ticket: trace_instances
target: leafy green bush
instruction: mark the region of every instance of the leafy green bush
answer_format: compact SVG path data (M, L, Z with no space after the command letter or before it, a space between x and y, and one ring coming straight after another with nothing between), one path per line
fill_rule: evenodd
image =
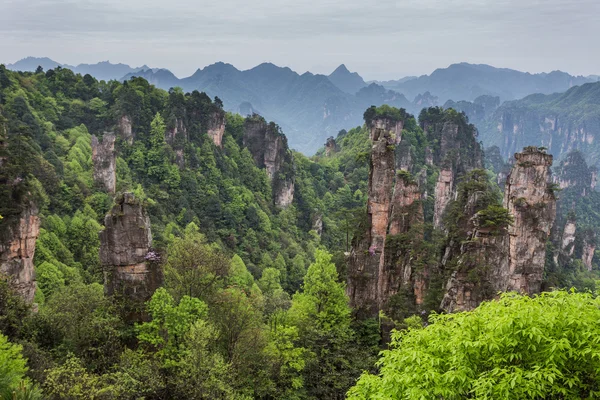
M597 398L600 394L600 325L600 299L586 293L555 291L531 298L514 294L505 294L497 301L486 302L474 311L447 315L431 315L429 326L420 330L411 329L394 333L390 349L383 352L379 363L380 371L378 375L364 374L348 394L350 399L570 399Z

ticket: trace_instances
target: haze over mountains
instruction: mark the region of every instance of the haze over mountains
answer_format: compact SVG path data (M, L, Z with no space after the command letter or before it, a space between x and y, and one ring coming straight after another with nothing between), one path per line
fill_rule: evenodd
M456 108L467 113L481 130L483 122L503 102L519 99L534 93L547 94L564 92L574 86L597 81L599 76L573 76L561 71L547 73L531 74L510 69L464 63L453 64L446 68L437 69L431 74L418 77L406 77L396 80L366 82L357 72L351 72L343 63L328 76L309 73L299 74L289 68L267 63L242 71L229 64L219 62L199 69L190 77L180 78L167 69L129 66L124 64L113 64L107 61L95 64L65 65L48 58L28 57L6 67L15 70L34 71L38 65L46 70L58 66L71 69L76 73L89 74L100 80L127 80L135 76L142 77L157 87L168 90L173 87L180 87L185 91L202 90L212 97L218 96L224 103L225 109L244 115L255 112L279 124L288 138L291 147L307 154L312 154L323 145L327 137L336 135L338 131L362 124L364 109L372 105L386 104L407 109L411 113L418 114L422 108L440 105Z

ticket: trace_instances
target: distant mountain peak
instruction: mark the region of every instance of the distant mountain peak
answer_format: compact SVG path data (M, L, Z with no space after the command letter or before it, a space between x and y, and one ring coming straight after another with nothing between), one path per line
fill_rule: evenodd
M350 74L351 72L349 71L345 65L346 64L341 64L333 71L331 75L338 73Z
M336 70L331 73L328 77L331 82L341 90L345 92L350 94L354 94L366 86L366 84L362 77L356 72L353 73L348 70L345 64L341 64Z

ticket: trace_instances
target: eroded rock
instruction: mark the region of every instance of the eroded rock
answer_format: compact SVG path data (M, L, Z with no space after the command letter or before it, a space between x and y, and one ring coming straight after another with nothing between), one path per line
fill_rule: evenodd
M149 218L139 200L131 193L124 193L115 199L116 204L110 212L106 215L104 223L105 227L100 233L100 260L104 268L105 282L105 291L107 295L122 298L133 308L141 305L150 298L156 289L162 284L163 278L162 270L153 252L151 252L152 238Z
M93 177L96 184L97 184L109 193L114 194L116 189L116 158L114 145L116 137L111 133L104 133L101 143L94 134L91 139L93 168Z
M40 225L40 220L38 216L38 208L33 204L29 204L17 217L11 218L11 220L6 219L0 224L4 224L0 241L0 273L7 276L10 284L21 297L28 303L33 303L36 288L35 275L33 260L35 252L36 241L39 235Z

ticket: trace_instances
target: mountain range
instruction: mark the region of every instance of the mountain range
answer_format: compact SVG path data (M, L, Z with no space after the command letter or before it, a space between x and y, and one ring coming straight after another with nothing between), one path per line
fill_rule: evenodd
M67 68L82 75L89 74L100 80L118 80L122 78L127 74L150 69L146 64L141 67L134 68L122 63L114 64L108 61L104 61L93 64L81 64L74 66L66 64L62 64L46 57L28 57L18 61L13 64L7 64L6 68L17 71L35 71L40 65L44 70L53 69L57 67Z
M343 63L328 76L307 72L301 75L287 67L280 67L271 63L264 63L247 70L240 70L230 64L219 62L199 69L189 77L179 78L167 69L144 66L135 68L124 64L113 64L107 61L94 64L65 65L48 58L28 57L6 67L13 70L34 71L38 65L45 69L61 66L82 74L88 73L100 80L128 80L135 76L142 77L157 87L168 90L173 87L180 87L185 91L202 90L212 97L218 96L224 103L225 109L245 115L249 113L258 113L279 124L288 137L290 146L306 154L312 154L323 144L327 137L336 135L338 131L362 124L363 110L369 106L386 104L407 109L411 113L418 114L422 108L440 105L450 106L466 112L478 126L503 102L519 99L535 93L548 94L566 91L574 86L598 81L598 76L573 76L561 71L533 74L505 68L496 68L488 65L461 63L438 69L429 75L411 76L389 81L365 81L357 72L351 72Z

